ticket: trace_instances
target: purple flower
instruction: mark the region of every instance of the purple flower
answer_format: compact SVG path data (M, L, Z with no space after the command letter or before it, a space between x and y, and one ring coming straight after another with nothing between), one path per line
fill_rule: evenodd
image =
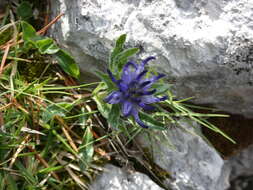
M143 123L140 119L138 113L140 109L147 111L156 108L150 104L156 103L167 99L167 96L162 97L160 98L153 95L157 91L154 89L150 89L151 87L156 81L165 76L166 75L160 74L157 76L153 76L150 78L145 78L147 71L144 66L151 60L156 58L151 56L142 61L140 65L129 61L123 68L121 79L117 80L113 75L109 69L108 73L111 79L117 86L119 90L111 92L105 99L105 101L110 104L121 104L121 107L123 116L127 117L132 115L137 123L144 128L148 128L148 126Z

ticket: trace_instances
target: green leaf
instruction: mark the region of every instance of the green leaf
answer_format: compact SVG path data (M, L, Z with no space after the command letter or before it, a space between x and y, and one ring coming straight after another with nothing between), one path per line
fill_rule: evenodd
M33 40L31 39L36 39L38 37L36 33L36 31L33 27L33 26L28 23L24 21L21 21L21 24L23 36L22 36L24 41L31 41L29 40L35 41Z
M117 104L113 104L110 112L108 118L108 122L113 128L118 129L120 118L120 106Z
M27 182L31 185L36 185L38 183L37 178L35 178L31 172L31 171L24 167L22 163L21 162L17 160L15 163L15 165L18 169L20 174L21 174L21 176L25 178Z
M28 53L29 51L29 50L33 49L37 49L36 44L34 42L30 41L25 41L23 46L19 48L21 53Z
M166 130L166 129L163 123L159 121L158 120L153 118L152 115L147 114L143 112L139 112L139 116L142 121L148 126L149 126L149 130L150 129L165 130Z
M103 117L107 119L109 116L110 111L110 107L111 105L104 102L103 100L103 96L99 95L95 95L93 98L97 105L99 111L102 115Z
M59 47L56 46L53 40L54 39L49 38L45 38L47 39L44 39L36 41L37 48L38 48L40 53L43 54L54 54L58 52L60 50Z
M123 51L123 47L126 40L126 34L124 34L120 36L116 41L115 47L114 48L110 56L109 67L112 71L114 67L113 62L114 58L122 51Z
M62 103L53 104L48 106L44 111L43 113L42 111L42 119L44 123L48 123L51 120L56 116L58 116L65 117L67 112L71 110L73 106L72 104L64 102L60 102Z
M93 159L94 150L93 143L93 135L90 126L87 126L82 140L82 144L80 146L84 148L79 149L79 155L81 160L80 165L81 169L84 170L86 169L88 165L87 164L91 163L91 162Z
M17 11L17 15L21 17L22 20L26 20L32 17L33 17L33 11L31 5L31 4L26 1L24 1L18 6Z
M99 82L99 83L96 88L92 91L92 95L95 95L99 92L103 90L106 90L107 89L107 85L103 82Z
M169 90L170 89L172 85L170 84L165 83L161 82L160 83L156 83L151 86L155 89L156 89L156 91L155 95L160 95L166 93L168 89Z
M11 190L18 190L17 184L16 183L12 176L13 175L7 175L7 178L6 178L8 185L8 189Z
M119 73L121 71L124 65L125 65L129 58L130 57L134 55L139 52L139 48L129 48L131 49L127 49L123 51L116 56L115 57L113 61L113 63L117 69ZM115 71L114 69L113 71Z
M64 71L68 74L73 77L78 78L80 74L79 68L74 59L66 52L62 50L60 50L54 55L56 55L56 59L57 59L60 66L63 70Z
M122 50L125 42L126 40L126 34L122 34L116 41L115 50Z
M115 85L112 81L110 77L109 78L108 74L103 73L99 71L95 71L95 74L103 81L104 81L107 86L107 88L111 90L115 89Z
M48 173L61 169L65 167L63 166L56 166L52 167L44 168L38 171L38 173Z
M0 190L2 190L7 189L5 187L6 185L5 180L6 182L5 175L4 177L0 171Z

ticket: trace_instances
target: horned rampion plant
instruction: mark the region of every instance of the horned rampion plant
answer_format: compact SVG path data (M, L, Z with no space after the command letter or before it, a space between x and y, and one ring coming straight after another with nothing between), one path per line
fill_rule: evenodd
M135 137L141 134L148 134L156 138L158 133L170 132L170 125L184 128L179 119L187 118L222 135L230 141L235 142L215 126L207 121L208 117L226 117L226 115L216 114L205 114L196 112L191 109L200 107L186 103L191 98L179 100L171 92L171 86L166 80L170 77L156 71L150 66L152 62L159 65L154 56L150 56L140 61L133 61L134 55L139 52L138 48L125 49L126 35L121 35L117 40L115 46L110 55L106 74L97 70L96 74L102 79L98 82L79 84L78 79L80 75L79 68L72 56L64 50L51 38L44 36L29 23L29 19L33 18L32 5L26 1L21 1L17 8L7 7L4 17L0 17L0 57L1 61L0 72L0 190L8 189L15 190L39 189L44 190L51 189L55 190L84 189L89 189L89 185L103 168L103 165L111 161L120 162L124 166L132 161L136 170L141 168L161 186L165 188L162 179L166 178L168 173L155 165L150 156L138 143ZM199 135L206 139L201 133L196 133Z
M190 98L179 100L173 95L170 89L171 85L162 78L166 78L165 74L159 73L148 67L148 62L155 61L155 57L153 56L148 57L139 63L134 62L129 58L138 53L139 49L137 48L124 49L124 44L126 40L126 35L122 34L117 40L114 48L110 56L107 72L107 74L97 71L97 75L103 80L93 92L94 100L97 102L98 108L101 113L107 120L109 125L115 129L129 127L140 127L144 130L167 130L172 123L182 127L178 121L178 119L187 118L220 134L232 142L235 143L232 139L207 120L208 117L227 117L227 115L215 114L207 114L197 113L190 109L193 107L199 107L185 103L192 98Z

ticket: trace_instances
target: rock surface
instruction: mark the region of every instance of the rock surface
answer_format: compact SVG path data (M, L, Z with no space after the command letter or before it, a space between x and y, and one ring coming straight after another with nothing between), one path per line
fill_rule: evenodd
M253 76L252 72L253 60L253 1L247 0L163 0L156 1L152 0L76 0L72 1L66 0L51 0L53 17L62 12L66 15L52 27L51 34L71 51L84 71L91 71L96 68L104 69L113 43L120 34L124 33L128 34L128 46L139 46L142 50L138 57L140 59L152 54L158 58L153 64L161 72L167 73L169 78L175 81L174 88L179 97L196 96L195 103L206 104L211 104L226 111L252 117L253 113Z
M252 160L253 156L253 145L250 146L238 154L229 159L225 165L226 168L230 168L231 170L230 178L231 182L231 186L229 190L248 190L253 189L253 164Z
M253 164L252 160L253 156L253 145L252 145L247 148L239 153L228 160L228 166L231 167L231 180L232 180L240 176L249 176L253 175Z
M100 176L95 181L90 188L90 190L163 190L159 186L149 179L149 177L143 174L137 172L129 173L122 169L109 164L107 165L106 165L104 173Z
M200 137L192 134L199 134L199 129L196 124L186 120L179 122L184 129L172 126L166 133L161 133L159 132L150 138L144 135L140 135L138 138L138 143L145 147L156 147L150 151L152 151L154 162L170 173L171 177L165 180L164 183L167 188L171 190L250 190L253 184L253 166L252 162L253 152L253 145L250 146L237 155L235 155L228 160L224 161L215 150ZM136 172L130 172L125 169L116 167L111 165L107 165L104 173L91 185L91 190L98 190L103 189L114 190L142 190L147 189L156 190L161 188L149 179L146 175ZM171 141L171 145L167 143Z
M229 179L230 167L224 167L224 161L215 150L211 147L200 137L196 135L193 135L177 127L173 127L164 134L157 134L159 141L154 141L155 137L148 141L144 136L141 136L139 140L141 144L145 147L155 147L153 151L154 161L165 170L170 172L174 180L167 180L167 185L174 190L223 190L229 187ZM191 126L199 127L194 123L189 123L189 121L183 121L179 123L184 127L184 128L192 133L194 132L197 134L199 133L198 129L194 130ZM175 150L168 147L165 142L171 142L173 145Z

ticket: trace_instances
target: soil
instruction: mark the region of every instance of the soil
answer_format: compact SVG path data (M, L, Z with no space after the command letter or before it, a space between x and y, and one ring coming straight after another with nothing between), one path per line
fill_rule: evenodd
M203 133L210 141L223 158L226 159L245 148L253 143L253 119L246 118L243 116L239 115L235 115L227 113L221 113L223 114L227 114L231 116L228 118L210 118L209 120L210 122L218 127L224 132L228 135L234 140L236 141L236 144L234 144L229 141L222 136L204 127L202 129Z

